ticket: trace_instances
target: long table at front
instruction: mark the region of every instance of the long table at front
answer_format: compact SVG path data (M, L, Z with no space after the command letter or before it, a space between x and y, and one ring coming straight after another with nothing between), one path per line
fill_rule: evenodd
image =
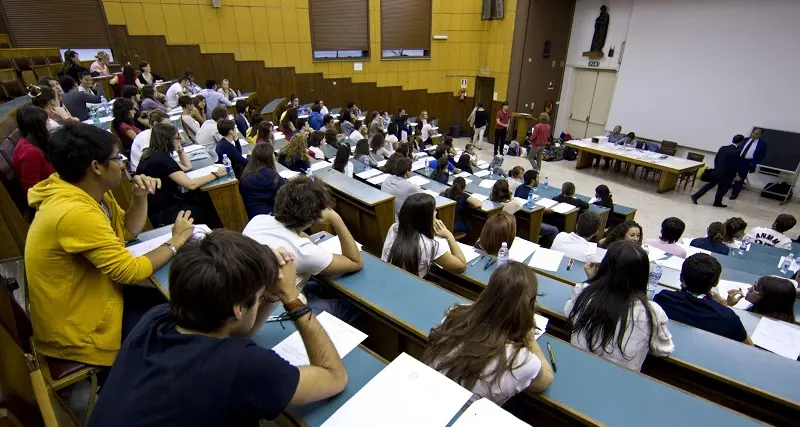
M660 178L657 189L658 193L664 193L675 189L679 175L686 173L697 172L705 163L669 156L664 159L656 162L637 157L641 150L625 149L614 145L588 142L577 140L564 142L566 146L573 148L578 151L576 169L591 167L595 159L599 157L606 157L633 164L659 170Z

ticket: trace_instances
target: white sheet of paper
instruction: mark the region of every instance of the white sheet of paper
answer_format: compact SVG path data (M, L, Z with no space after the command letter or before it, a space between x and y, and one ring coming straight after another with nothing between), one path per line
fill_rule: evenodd
M694 239L690 237L683 237L681 240L683 244L689 246L691 242Z
M191 144L184 147L183 147L186 154L188 154L192 153L196 151L202 151L205 149L202 145L196 144Z
M383 160L378 162L377 165L382 168L388 161L388 158L387 160Z
M472 175L471 173L467 172L462 172L454 176L458 177L462 177L467 178Z
M335 236L318 244L318 246L325 249L333 254L342 255L341 243L338 236ZM363 250L362 249L362 245L360 243L356 242L359 251Z
M367 335L343 321L326 312L322 312L317 317L317 319L333 343L340 357L344 357L362 342L366 339ZM310 364L306 350L299 331L296 331L272 348L277 354L294 366L305 366Z
M529 425L515 417L488 399L483 398L471 404L450 427L478 427L493 426L516 427L529 427Z
M465 243L457 242L462 252L463 253L467 263L468 263L478 257L479 255L475 250L473 246L464 244Z
M423 160L418 160L412 163L412 171L413 171L425 168L426 164L427 163Z
M472 393L421 362L406 354L402 353L323 423L321 427L397 427L420 426L445 427L470 398Z
M407 181L415 185L420 186L424 185L430 182L429 180L419 175L415 175L407 179Z
M478 185L483 188L491 189L497 181L498 180L491 180L485 179Z
M300 175L300 172L287 169L280 171L279 174L280 176L286 179L290 179Z
M675 256L671 256L670 258L663 260L658 260L657 263L666 268L670 268L681 272L683 261L684 263L685 259Z
M677 245L685 249L687 253L687 257L698 253L702 253L710 255L712 251L710 251L692 246L688 244L679 244Z
M647 247L649 259L650 261L654 261L662 259L666 257L666 252L658 248L648 245Z
M559 203L551 208L553 211L561 214L565 214L570 211L571 211L577 208L573 205L565 203Z
M311 164L310 168L312 172L323 168L332 166L332 164L326 161L321 161Z
M478 193L471 193L470 196L480 201L481 202L485 201L489 199L489 197Z
M558 270L564 254L560 252L541 247L538 247L534 253L528 265L532 267L546 270L554 272Z
M594 254L587 257L587 261L597 263L601 263L604 258L606 254L607 250L602 248L596 248L596 252Z
M489 164L488 162L481 160L476 163L476 166L483 169L488 168Z
M317 147L309 147L309 150L313 152L314 154L314 158L320 160L324 160L325 156L322 150Z
M526 240L516 236L509 250L509 259L519 262L524 262L536 249L540 247L538 244Z
M128 247L126 248L133 256L137 257L142 256L154 250L172 238L172 233L169 232L162 235ZM193 235L206 234L211 232L210 228L204 224L199 224L194 226Z
M476 172L473 174L478 177L483 177L488 175L491 173L487 170L484 170Z
M744 296L748 291L753 285L747 283L739 282L724 280L720 280L715 288L718 293L723 299L727 299L728 295L731 290L741 290Z
M558 204L558 202L548 198L541 198L537 200L536 200L535 204L541 206L545 208L549 208Z
M546 331L547 326L549 321L549 318L542 316L538 314L534 313L535 323L536 327L534 333L535 339L539 339Z
M517 197L513 197L513 200L518 202L519 203L523 206L525 206L527 204L527 200Z
M795 360L800 356L800 329L795 328L786 323L763 317L751 336L752 342L756 345L779 355Z
M382 171L378 169L369 169L356 174L356 176L363 179L367 179L378 175L382 173Z
M191 179L205 176L209 174L214 171L217 171L221 167L225 167L221 164L213 164L215 165L210 165L199 169L186 172L186 175Z
M423 192L430 195L435 197L440 195L438 193L432 190L426 189L422 191Z
M413 157L416 159L427 157L429 155L425 152L424 151L420 152L417 152L413 154Z
M384 181L391 175L388 174L383 174L371 178L366 181L369 183L375 185L381 184Z

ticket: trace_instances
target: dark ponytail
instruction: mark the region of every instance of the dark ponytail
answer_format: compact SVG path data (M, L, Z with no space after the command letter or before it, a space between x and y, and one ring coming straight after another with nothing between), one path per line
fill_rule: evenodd
M714 222L709 225L707 232L707 236L711 239L712 244L724 244L726 239L725 228L724 224L720 222Z

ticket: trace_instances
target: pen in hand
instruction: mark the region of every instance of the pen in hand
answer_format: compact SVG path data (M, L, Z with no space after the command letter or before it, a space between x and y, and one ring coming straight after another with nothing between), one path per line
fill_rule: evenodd
M557 368L556 363L552 350L550 343L548 341L547 346L547 347L553 371L555 374L557 372Z

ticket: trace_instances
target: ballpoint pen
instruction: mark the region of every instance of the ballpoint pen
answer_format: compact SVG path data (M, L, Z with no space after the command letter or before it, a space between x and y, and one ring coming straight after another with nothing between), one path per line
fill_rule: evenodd
M571 270L571 267L572 269L574 263L574 259L570 259L570 260L567 265L566 268L567 271Z
M481 255L478 259L471 263L470 266L474 266L478 263L483 259L485 258L485 255Z
M483 270L486 270L496 262L496 260L494 259L490 259L484 267Z
M548 341L547 346L547 347L551 363L551 364L553 368L553 372L555 373L557 372L557 368L556 363L552 350L550 343Z

